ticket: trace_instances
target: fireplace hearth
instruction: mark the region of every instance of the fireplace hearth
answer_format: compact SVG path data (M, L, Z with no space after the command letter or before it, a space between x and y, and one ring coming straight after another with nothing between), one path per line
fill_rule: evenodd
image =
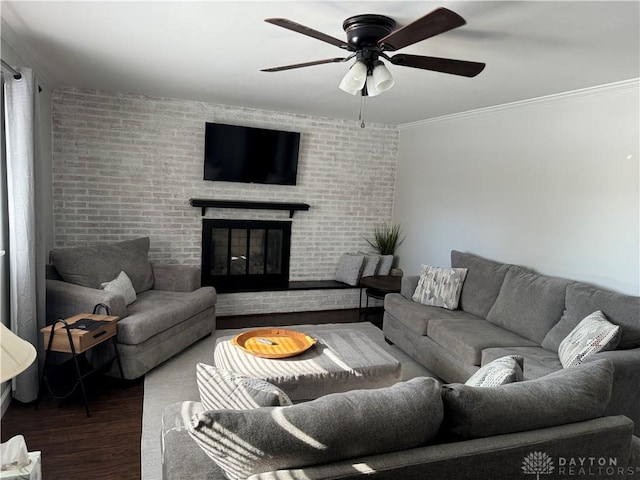
M212 285L219 293L250 291L256 291L274 288L286 288L289 282L289 265L291 234L291 221L231 220L203 219L202 244L202 285Z

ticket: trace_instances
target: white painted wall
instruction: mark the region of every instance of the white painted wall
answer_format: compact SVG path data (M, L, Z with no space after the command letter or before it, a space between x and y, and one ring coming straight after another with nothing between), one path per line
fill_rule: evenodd
M400 266L407 273L418 274L421 262L449 267L451 249L471 252L494 260L525 265L541 273L579 280L624 293L636 295L640 293L639 232L640 228L639 157L640 128L639 121L639 84L636 80L404 126L400 128L399 155L395 190L394 221L401 223L408 235L399 250Z

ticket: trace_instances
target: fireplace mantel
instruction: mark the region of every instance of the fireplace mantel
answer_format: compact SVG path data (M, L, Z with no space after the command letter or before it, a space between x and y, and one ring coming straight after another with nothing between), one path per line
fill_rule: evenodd
M207 208L228 208L251 209L284 210L289 210L289 218L293 218L294 213L297 211L309 211L310 205L303 203L266 202L253 201L231 200L196 199L193 198L189 200L190 205L202 209L202 216L204 216Z

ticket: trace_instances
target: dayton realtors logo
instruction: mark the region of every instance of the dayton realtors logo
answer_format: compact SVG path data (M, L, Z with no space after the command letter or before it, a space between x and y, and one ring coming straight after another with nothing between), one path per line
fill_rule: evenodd
M605 477L609 476L618 478L626 476L629 477L640 477L640 466L619 466L617 457L561 457L553 458L544 452L530 452L523 460L521 469L524 474L529 475L536 475L536 480L540 480L541 476L554 474L562 476L562 478L571 477L592 476Z
M532 452L523 459L522 471L526 474L531 475L536 475L536 480L540 480L540 475L547 475L553 473L555 467L552 458L543 452Z

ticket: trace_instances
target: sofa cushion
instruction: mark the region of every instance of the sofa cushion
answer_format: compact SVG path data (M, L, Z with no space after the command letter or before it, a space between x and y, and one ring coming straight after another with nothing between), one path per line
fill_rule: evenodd
M55 249L50 252L50 259L61 277L66 282L88 287L98 289L101 283L112 281L123 270L130 279L137 294L153 288L154 281L152 269L148 259L149 237L146 237L112 244L102 244L90 246L72 247Z
M168 264L160 264L151 262L154 278L154 289L158 290L180 292L191 292L201 287L201 271L199 266Z
M419 275L403 275L401 278L401 289L400 294L407 299L411 300L414 293L418 285L420 277Z
M384 310L396 318L401 320L403 325L419 335L427 335L427 330L429 322L434 319L457 319L480 320L476 317L460 310L448 310L443 308L428 306L409 300L400 294L387 294L384 300Z
M138 295L137 301L127 307L127 316L117 322L117 336L118 342L124 344L137 345L162 332L214 306L216 299L215 289L211 287L203 287L191 292L176 292L149 290Z
M458 439L485 437L507 433L524 431L577 422L599 417L603 415L611 394L613 377L613 366L608 360L582 364L574 368L559 370L539 379L513 383L493 388L480 388L457 384L443 385L443 396L445 416L443 423L443 430L446 435Z
M485 318L493 305L500 291L505 276L510 267L510 265L488 260L469 253L465 253L454 250L451 251L451 266L455 268L465 268L468 270L466 278L462 288L460 299L459 308L467 312L480 317Z
M541 344L546 348L557 352L561 341L569 334L581 320L594 311L600 310L613 323L621 326L621 337L618 349L626 349L640 347L640 297L630 296L603 290L579 282L575 282L568 285L565 300L566 308L559 322L549 331Z
M601 311L596 311L582 320L569 334L561 343L559 347L558 354L560 360L564 367L574 366L583 362L584 358L602 351L614 350L618 344L620 339L620 327L609 322Z
M523 364L524 358L521 356L509 355L497 359L483 366L466 381L465 385L480 387L494 387L523 380Z
M100 288L104 290L124 297L126 306L136 301L136 293L131 281L124 271L121 271L116 278L108 282L101 283Z
M512 266L507 273L495 303L486 317L488 321L505 328L539 344L541 343L551 328L560 320L564 307L566 288L570 281L564 279L546 276L530 272L516 266Z
M225 472L229 479L244 479L253 474L275 470L328 463L344 459L407 449L420 446L435 437L442 420L442 402L439 383L435 379L420 377L385 388L370 390L355 390L323 396L315 400L286 407L268 407L242 411L229 410L207 411L194 416L189 427L189 432L199 445Z
M561 370L563 367L556 353L545 349L539 346L531 346L527 347L497 347L484 349L482 353L482 366L498 358L508 355L516 355L524 357L523 380L529 380L539 378L555 371Z
M340 257L339 262L338 269L335 276L335 280L345 283L349 285L356 286L359 282L364 262L364 255L352 254L345 253Z
M288 396L280 389L274 385L261 379L250 378L224 369L198 362L196 366L196 378L201 402L206 410L227 409L243 410L267 406L278 406L291 405L292 403Z
M472 319L434 319L429 322L427 330L427 335L441 346L447 349L464 363L471 365L480 365L483 349L493 347L526 346L536 346L536 343L508 330L481 319L474 318Z
M467 273L467 269L449 268L442 268L429 265L422 265L420 278L416 289L412 297L413 301L426 305L441 307L451 310L457 309L461 290Z

